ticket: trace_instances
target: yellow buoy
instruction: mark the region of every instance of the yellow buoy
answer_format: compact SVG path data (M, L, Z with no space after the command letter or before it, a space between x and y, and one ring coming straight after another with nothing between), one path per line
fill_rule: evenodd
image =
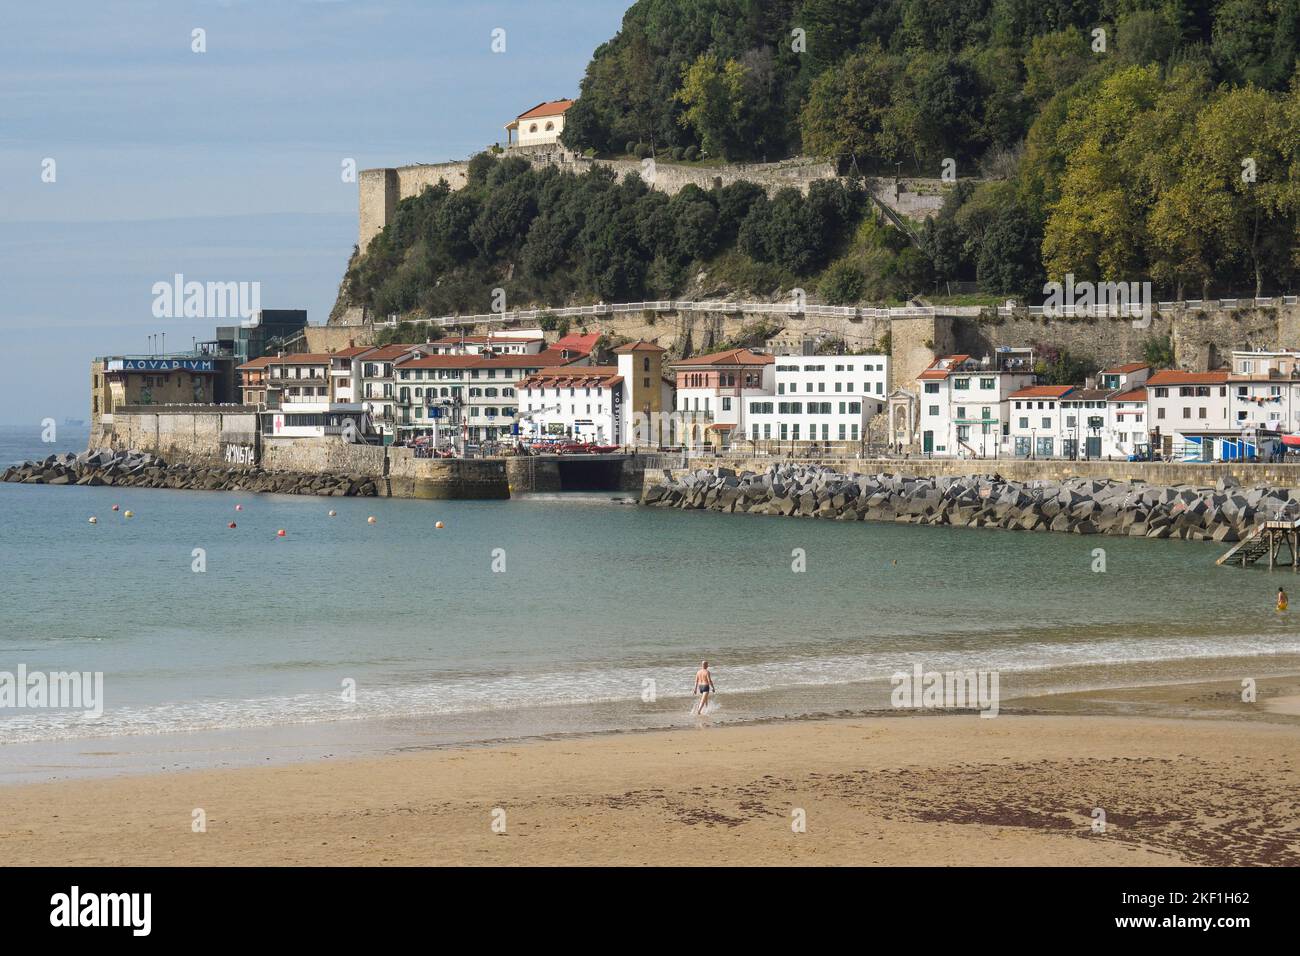
M124 512L124 516L125 518L129 518L133 517L133 512L130 510L128 510Z

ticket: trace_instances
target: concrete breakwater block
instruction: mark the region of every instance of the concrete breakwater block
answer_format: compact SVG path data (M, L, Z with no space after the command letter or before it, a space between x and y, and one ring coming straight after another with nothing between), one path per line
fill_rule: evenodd
M380 492L376 479L368 476L300 473L199 466L182 463L170 464L149 453L100 449L76 455L67 454L11 466L0 475L0 481L33 484L130 487L259 492L337 496L377 496Z
M970 527L994 527L1012 530L1049 530L1062 533L1103 534L1236 542L1260 522L1277 517L1286 509L1300 516L1300 490L1262 485L1247 487L1232 479L1220 479L1212 486L1157 486L1134 482L1089 478L1010 480L996 474L925 477L847 473L812 464L778 463L761 472L700 468L675 476L669 471L645 487L641 500L644 505L842 520L879 520Z

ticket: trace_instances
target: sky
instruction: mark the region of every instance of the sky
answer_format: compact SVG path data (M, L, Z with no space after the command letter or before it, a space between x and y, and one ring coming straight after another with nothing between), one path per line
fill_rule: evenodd
M42 4L6 0L0 7L0 425L37 425L45 418L89 418L89 362L97 355L146 353L166 336L166 351L187 350L227 320L154 317L154 284L180 273L190 282L259 282L263 308L306 308L310 323L325 322L357 235L357 186L342 175L346 159L358 169L464 158L504 137L504 123L542 101L574 96L593 49L616 33L629 0L506 0L484 3L435 0L74 0ZM504 51L492 52L496 30L504 31Z

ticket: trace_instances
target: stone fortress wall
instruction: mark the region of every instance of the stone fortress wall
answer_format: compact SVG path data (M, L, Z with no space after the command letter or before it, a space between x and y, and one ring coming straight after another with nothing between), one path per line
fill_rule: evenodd
M613 170L620 180L633 172L639 174L651 187L673 195L690 183L706 190L744 180L754 182L773 192L789 186L805 192L814 181L837 178L836 164L802 157L770 163L711 165L673 162L662 158L651 160L585 158L556 144L511 147L503 155L527 159L533 166L558 168L578 174L599 165ZM413 196L445 179L453 190L466 186L469 161L362 170L359 176L359 247L363 252L387 223L391 222L399 201ZM876 197L902 215L920 220L940 208L947 185L938 180L906 178L873 181L872 187Z

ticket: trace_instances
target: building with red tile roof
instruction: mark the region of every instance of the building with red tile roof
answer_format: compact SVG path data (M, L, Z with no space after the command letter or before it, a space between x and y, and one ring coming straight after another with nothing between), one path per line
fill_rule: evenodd
M908 420L903 428L893 427L893 437L898 446L915 448L923 454L940 457L994 458L1013 454L1011 394L1035 384L1032 350L1004 348L980 358L964 353L939 356L917 376L915 429L910 428L908 406L913 398L903 394L904 404L891 395L891 417L902 413Z
M749 399L770 396L775 392L775 356L744 348L734 348L673 361L668 364L675 375L677 419L682 428L682 443L691 448L709 445L726 447L733 438L749 434L747 415Z
M507 133L507 148L514 146L533 146L558 142L560 135L563 131L565 115L574 102L570 98L541 103L522 113L504 127Z
M673 410L673 383L662 367L665 350L654 343L636 342L615 348L616 366L569 363L534 372L519 384L519 428L522 440L536 442L557 438L623 446L660 447L677 442L679 435Z

